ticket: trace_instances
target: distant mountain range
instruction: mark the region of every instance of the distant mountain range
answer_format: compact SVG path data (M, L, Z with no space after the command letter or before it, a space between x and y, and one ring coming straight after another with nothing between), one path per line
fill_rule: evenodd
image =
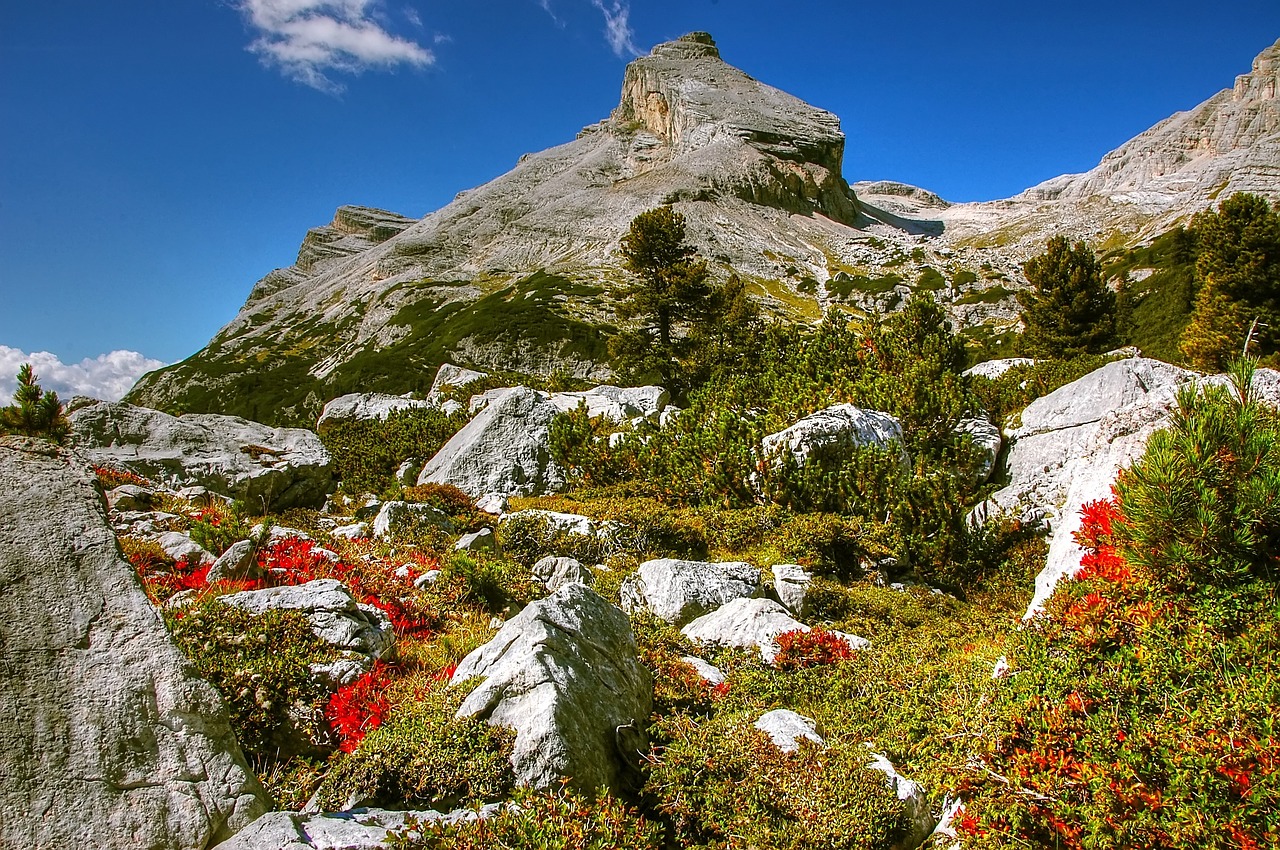
M931 192L899 183L847 183L843 174L844 137L837 117L750 77L723 61L710 35L694 33L655 48L626 67L620 102L607 119L583 129L572 142L522 157L512 170L418 221L368 207L341 207L330 224L307 233L294 266L269 273L254 286L240 313L199 352L186 360L143 377L126 400L166 410L232 412L270 423L309 423L326 400L349 391L425 392L439 363L448 360L484 368L599 378L609 375L605 341L613 330L613 291L625 278L616 246L635 214L670 203L687 217L689 237L720 278L738 273L771 313L797 321L814 321L826 310L892 310L918 288L933 291L960 328L979 334L1015 323L1021 263L1057 232L1113 247L1137 244L1238 190L1280 198L1280 42L1264 51L1234 85L1191 110L1171 117L1109 154L1091 172L1054 178L1005 201L952 205Z

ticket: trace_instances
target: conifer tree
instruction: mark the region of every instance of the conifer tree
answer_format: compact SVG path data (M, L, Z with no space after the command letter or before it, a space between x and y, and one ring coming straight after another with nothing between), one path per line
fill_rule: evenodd
M1029 260L1023 268L1032 289L1018 294L1025 329L1021 342L1023 352L1029 356L1069 358L1082 354L1102 354L1116 345L1116 295L1103 283L1100 263L1085 243L1079 241L1072 247L1065 237L1059 236L1050 240L1045 252Z
M1194 216L1191 226L1197 249L1195 282L1198 288L1191 322L1184 333L1181 348L1197 368L1217 371L1224 367L1226 359L1241 352L1251 323L1256 318L1260 323L1253 350L1265 355L1280 351L1280 209L1272 208L1263 197L1239 192L1222 203L1216 211L1210 209Z
M6 433L42 437L61 443L65 440L69 432L69 424L64 415L62 406L56 393L43 391L39 386L30 364L22 364L17 375L17 388L12 405L0 409L0 433Z

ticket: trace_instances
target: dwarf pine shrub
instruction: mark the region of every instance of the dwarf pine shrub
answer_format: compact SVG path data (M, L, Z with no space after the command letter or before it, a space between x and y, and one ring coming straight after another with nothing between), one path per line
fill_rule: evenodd
M46 438L56 443L63 443L69 434L70 426L64 414L63 407L56 393L42 391L30 364L23 364L19 369L13 404L0 409L0 434L6 433Z

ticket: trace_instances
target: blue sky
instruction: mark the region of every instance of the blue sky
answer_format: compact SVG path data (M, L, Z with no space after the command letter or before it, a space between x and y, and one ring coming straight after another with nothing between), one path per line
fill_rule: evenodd
M0 46L0 382L20 355L41 350L85 370L138 368L141 359L79 362L120 348L169 362L192 354L235 314L256 278L291 261L307 228L327 222L341 203L365 204L419 217L511 167L520 155L566 141L615 105L625 63L637 52L696 28L711 31L729 63L840 116L848 139L844 173L848 179L896 179L926 187L953 201L1005 197L1055 174L1091 168L1105 152L1179 109L1191 108L1247 71L1253 56L1280 36L1280 3L1243 0L1207 10L1203 3L869 3L835 0L770 3L753 0L494 0L446 3L408 0L3 0Z

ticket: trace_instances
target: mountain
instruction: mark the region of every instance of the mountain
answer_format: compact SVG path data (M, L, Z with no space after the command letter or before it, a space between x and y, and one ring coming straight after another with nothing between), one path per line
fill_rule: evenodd
M923 189L890 182L848 184L843 174L844 137L837 117L754 79L725 62L709 34L693 33L659 46L627 67L617 108L565 144L521 157L515 168L418 221L364 207L341 207L331 224L309 231L293 267L274 271L255 284L241 312L192 358L143 377L126 400L167 410L232 412L275 424L308 423L326 400L350 391L425 392L439 363L449 360L486 368L597 379L608 377L607 339L612 332L614 291L626 278L616 246L635 214L671 203L688 219L688 235L719 279L737 273L769 311L792 320L814 321L827 309L892 310L918 289L932 291L961 330L981 340L1016 324L1021 263L1057 232L1113 247L1136 244L1239 188L1276 196L1280 171L1280 123L1275 99L1280 43L1263 52L1235 85L1187 113L1179 113L1108 155L1089 173L1059 177L1005 201L954 205Z

